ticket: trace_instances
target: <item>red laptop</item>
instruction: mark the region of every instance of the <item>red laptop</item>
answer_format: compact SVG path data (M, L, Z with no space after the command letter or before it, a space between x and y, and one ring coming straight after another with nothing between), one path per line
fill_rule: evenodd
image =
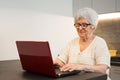
M67 71L68 72L62 72L57 68L56 70L55 67L53 64L53 62L50 49L48 41L16 41L16 43L20 59L23 69L29 71L39 73L41 74L50 76L55 77L62 77L71 75L76 74L77 74L81 71L76 70L71 72Z

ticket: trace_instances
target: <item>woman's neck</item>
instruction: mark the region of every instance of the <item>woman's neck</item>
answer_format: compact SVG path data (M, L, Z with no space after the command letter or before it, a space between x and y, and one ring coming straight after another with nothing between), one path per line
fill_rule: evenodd
M92 35L89 35L91 36L80 37L80 42L84 43L89 42L91 42L94 38L96 36Z

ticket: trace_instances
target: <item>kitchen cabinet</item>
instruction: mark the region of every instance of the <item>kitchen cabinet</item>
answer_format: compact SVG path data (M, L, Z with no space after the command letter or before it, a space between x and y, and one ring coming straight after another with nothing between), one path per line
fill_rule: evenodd
M75 15L75 14L79 8L87 7L91 7L92 5L92 1L90 0L73 0L73 15Z
M101 14L108 13L116 12L120 11L120 0L73 0L73 16L79 8L88 7L90 7L97 11L97 13Z
M119 12L120 12L120 0L116 0L116 9L117 7L116 11Z
M116 0L93 0L93 2L92 6L99 14L108 13L115 12L116 8Z

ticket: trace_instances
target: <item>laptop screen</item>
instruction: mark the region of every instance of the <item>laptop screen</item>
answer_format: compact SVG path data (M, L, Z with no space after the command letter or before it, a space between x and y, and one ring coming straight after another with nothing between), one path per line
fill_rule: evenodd
M16 43L19 55L23 69L29 71L35 72L47 75L56 77L56 76L53 64L51 53L48 41L16 41Z

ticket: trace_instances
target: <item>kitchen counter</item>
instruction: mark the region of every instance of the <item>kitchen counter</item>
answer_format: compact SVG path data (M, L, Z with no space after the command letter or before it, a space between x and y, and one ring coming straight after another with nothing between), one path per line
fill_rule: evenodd
M111 57L111 65L116 66L120 66L120 56L114 56L116 57Z
M110 72L110 76L111 80L120 80L120 66L111 66Z

